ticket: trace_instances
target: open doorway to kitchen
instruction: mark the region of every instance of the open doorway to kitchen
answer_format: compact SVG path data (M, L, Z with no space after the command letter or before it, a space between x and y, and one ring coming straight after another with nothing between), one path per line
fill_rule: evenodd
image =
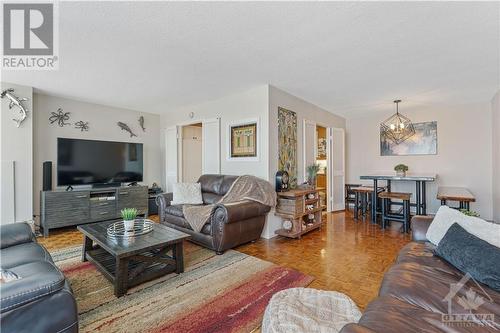
M327 206L328 200L328 194L327 169L327 128L322 126L316 125L316 157L316 164L318 164L320 168L316 179L316 188L319 193L322 206Z

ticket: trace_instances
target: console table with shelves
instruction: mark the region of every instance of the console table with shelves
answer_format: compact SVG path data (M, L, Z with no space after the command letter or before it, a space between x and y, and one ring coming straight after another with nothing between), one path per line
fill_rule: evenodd
M147 216L148 212L148 186L131 186L129 187L119 187L92 189L65 191L41 191L41 226L44 236L48 236L50 229L108 220L119 218L123 208L136 208L139 215Z
M303 234L321 227L323 222L322 219L322 212L326 207L321 205L319 193L316 189L312 189L308 190L293 190L285 192L277 192L278 200L275 215L282 219L282 228L275 231L276 234L287 237L294 238L300 238Z

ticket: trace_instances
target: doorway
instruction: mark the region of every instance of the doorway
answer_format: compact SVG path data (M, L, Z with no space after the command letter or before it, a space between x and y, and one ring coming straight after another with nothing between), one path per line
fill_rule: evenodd
M181 131L181 140L182 148L181 146L182 160L181 181L185 183L193 183L197 181L202 174L202 149L203 145L202 140L202 130L203 126L201 122L199 123L182 126Z
M345 210L344 186L345 182L345 134L344 129L331 127L308 120L304 119L303 134L303 151L304 181L307 181L307 176L305 171L307 167L313 164L319 164L320 168L316 182L316 187L320 193L321 201L327 208L327 212L334 211Z
M327 180L327 128L322 126L316 125L316 160L316 164L319 165L319 169L316 180L316 188L320 196L320 201L322 206L327 206L328 200L328 189L329 191Z

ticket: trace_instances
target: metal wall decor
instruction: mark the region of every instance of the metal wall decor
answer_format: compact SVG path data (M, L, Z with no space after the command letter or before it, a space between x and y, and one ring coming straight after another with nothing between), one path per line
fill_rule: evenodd
M143 116L140 116L138 122L139 120L139 124L140 126L143 131L144 133L146 129L144 126L144 123L145 121Z
M76 129L80 129L83 133L83 131L88 131L89 129L89 122L79 121L74 124Z
M117 122L117 124L121 130L123 130L127 131L130 135L130 137L135 137L133 136L137 137L137 135L133 133L129 126L126 124L122 122Z
M415 133L414 125L409 118L399 113L398 105L402 100L395 100L394 102L396 105L396 113L386 120L380 124L380 131L383 136L392 141L396 144L399 144L404 141L413 136Z
M51 112L51 116L49 118L50 124L57 122L57 124L61 127L63 127L67 125L71 125L71 123L67 123L64 121L69 120L70 116L69 117L70 112L63 112L63 110L62 108L58 108L57 112Z
M2 92L0 97L3 99L5 96L9 101L9 109L13 109L11 108L16 107L19 109L19 118L13 118L14 123L15 121L16 127L20 127L22 123L27 117L28 110L26 108L22 103L23 101L27 101L27 98L20 98L16 96L13 94L14 90L13 88L10 88L3 91Z

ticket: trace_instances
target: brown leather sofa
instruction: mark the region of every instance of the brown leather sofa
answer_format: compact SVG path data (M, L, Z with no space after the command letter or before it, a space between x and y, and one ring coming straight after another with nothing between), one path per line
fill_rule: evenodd
M199 233L194 231L184 217L182 210L182 205L170 205L172 198L172 193L165 193L157 197L157 203L159 207L160 223L187 233L193 236L189 239L198 244L213 250L218 254L222 254L226 250L248 242L259 239L263 229L267 213L270 211L270 207L261 204L256 202L246 201L228 205L217 204L211 218ZM201 185L202 195L204 204L216 204L227 192L238 176L218 175L202 175L198 181Z
M446 262L433 254L433 245L426 240L426 232L432 220L432 217L417 216L412 219L412 229L413 241L405 246L400 252L395 263L384 276L379 292L379 297L372 301L365 310L358 324L350 324L343 327L340 333L366 333L379 332L383 333L418 332L500 332L500 293L482 284L477 284L471 279L454 294L450 293L450 286L457 283L463 278L464 274ZM476 323L443 323L443 316L448 315L450 306L452 314L471 314L461 304L467 298L466 291L473 290L485 302L472 314L494 314L493 322L483 321L484 327Z

